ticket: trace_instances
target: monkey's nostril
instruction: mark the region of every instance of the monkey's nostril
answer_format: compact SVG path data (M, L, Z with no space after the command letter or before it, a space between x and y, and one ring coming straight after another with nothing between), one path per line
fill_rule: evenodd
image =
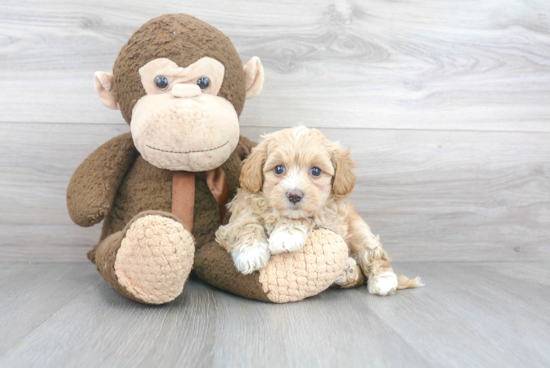
M289 200L291 202L295 204L295 203L300 202L303 197L303 192L299 190L295 189L294 189L287 191L287 197Z

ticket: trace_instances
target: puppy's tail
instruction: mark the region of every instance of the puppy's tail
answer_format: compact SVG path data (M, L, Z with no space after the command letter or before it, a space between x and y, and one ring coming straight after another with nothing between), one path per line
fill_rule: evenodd
M399 290L411 288L416 288L425 286L421 281L420 277L417 277L413 279L412 280L403 275L399 275L398 278L398 284L397 289Z

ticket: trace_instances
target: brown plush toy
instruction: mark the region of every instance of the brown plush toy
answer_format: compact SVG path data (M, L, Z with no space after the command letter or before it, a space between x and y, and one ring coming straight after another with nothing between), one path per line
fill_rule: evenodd
M120 109L132 132L115 137L94 151L76 170L71 179L67 192L67 203L71 219L80 226L91 226L104 220L100 242L87 254L102 276L124 296L143 303L158 304L169 302L181 294L192 268L201 279L220 289L246 297L271 302L290 302L314 295L329 287L344 269L347 258L347 246L341 238L327 230L314 231L301 253L275 255L265 269L246 276L236 270L230 255L214 241L214 233L225 218L225 206L236 192L242 162L255 144L240 135L238 118L243 108L244 100L259 95L263 84L263 68L258 58L252 58L243 68L240 58L230 40L217 29L193 17L182 14L169 14L150 20L135 32L121 50L113 68L113 73L99 72L95 74L95 88L103 104L111 109Z

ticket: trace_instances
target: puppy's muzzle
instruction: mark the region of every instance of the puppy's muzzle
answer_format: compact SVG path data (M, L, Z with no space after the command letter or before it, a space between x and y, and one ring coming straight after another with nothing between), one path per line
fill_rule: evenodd
M301 201L303 197L303 192L297 189L292 189L287 192L287 197L289 201L295 204Z

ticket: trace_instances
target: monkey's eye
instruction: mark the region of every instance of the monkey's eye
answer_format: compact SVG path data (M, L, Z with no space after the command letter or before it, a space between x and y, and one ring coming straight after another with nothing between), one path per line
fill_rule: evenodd
M322 172L320 168L316 167L312 167L310 170L310 174L315 177L319 177L320 176Z
M200 88L202 90L206 89L209 87L210 83L210 81L208 77L200 77L196 82L196 83Z
M282 175L285 171L285 167L283 165L279 165L274 168L274 171L277 176L278 175Z
M167 78L164 76L160 75L155 77L155 84L159 89L164 90L169 86L169 82Z

